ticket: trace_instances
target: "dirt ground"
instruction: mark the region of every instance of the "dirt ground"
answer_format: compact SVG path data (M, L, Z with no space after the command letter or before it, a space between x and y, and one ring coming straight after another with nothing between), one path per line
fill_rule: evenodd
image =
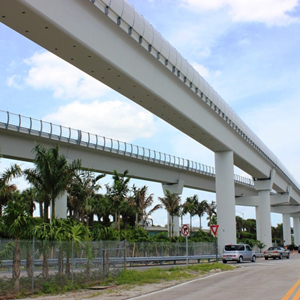
M94 289L85 290L73 292L51 296L44 296L38 297L26 298L23 300L76 300L87 299L108 300L112 300L116 299L121 300L129 299L133 297L145 294L166 288L184 282L184 280L180 281L166 281L159 283L151 284L147 284L139 286L127 286L111 287L100 290L101 287L94 286ZM200 275L198 278L209 276L211 274L222 270L214 270L204 275Z

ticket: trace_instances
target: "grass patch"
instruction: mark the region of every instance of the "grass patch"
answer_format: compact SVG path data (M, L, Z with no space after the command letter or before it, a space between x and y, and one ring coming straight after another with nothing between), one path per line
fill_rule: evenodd
M85 272L75 273L73 284L66 276L52 275L45 281L41 276L35 277L35 296L47 295L51 294L53 295L73 291L77 291L95 285L108 286L112 287L116 285L118 286L122 286L122 290L130 289L134 286L148 284L157 283L165 281L183 281L190 280L216 269L223 271L232 270L236 268L232 266L220 263L202 263L196 265L168 267L170 268L165 269L154 267L143 271L139 271L132 269L125 269L120 273L105 279L100 277L98 272L92 272L90 276L87 279ZM20 280L20 293L14 295L13 286L13 279L0 279L0 297L12 295L16 298L24 298L24 296L31 293L31 278L22 277ZM97 295L115 293L116 289L112 288L107 290L99 291L91 294L97 298Z
M162 281L184 280L192 279L198 276L198 275L206 273L212 270L219 269L223 271L235 269L231 266L218 263L213 264L205 264L193 265L186 267L173 267L168 269L156 268L152 268L145 271L130 270L126 269L121 272L119 276L115 280L115 285L124 285L126 284L131 285L139 285L152 283L156 283Z
M206 264L201 264L191 265L187 267L190 270L197 271L205 273L210 271L213 270L219 269L222 271L226 271L235 269L235 267L221 263L208 264L208 263Z

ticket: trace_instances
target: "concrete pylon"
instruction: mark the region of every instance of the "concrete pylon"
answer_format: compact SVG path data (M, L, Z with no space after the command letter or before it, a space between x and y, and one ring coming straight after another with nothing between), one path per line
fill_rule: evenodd
M268 178L259 179L255 178L254 181L254 185L257 192L258 190L259 204L256 208L256 215L257 239L263 243L268 247L272 246L271 225L271 206L270 193L272 189L275 174L275 170L273 168L270 173L270 177Z
M290 214L286 213L284 213L283 215L282 213L283 225L283 235L284 245L290 245L292 243L291 240L291 235L290 218Z
M294 244L296 245L300 245L300 220L299 216L295 216L297 217L293 217L293 221L294 237Z
M56 198L55 205L55 215L57 218L61 218L66 219L67 217L67 191L66 191L58 197ZM51 207L51 213L52 211L52 205Z
M236 244L236 232L235 209L235 197L234 176L233 151L226 151L224 152L219 152L215 153L216 182L216 192L217 214L217 222L219 226L218 233L218 252L222 253L225 244L231 243Z
M165 195L167 189L170 193L174 194L181 195L183 190L184 185L184 181L182 180L178 180L177 183L171 184L167 184L163 183L162 186L164 194ZM174 231L174 236L179 236L179 217L175 217L177 216L173 217ZM167 213L168 227L168 233L170 236L170 232L172 229L170 225L172 221L171 218L172 217L168 214Z

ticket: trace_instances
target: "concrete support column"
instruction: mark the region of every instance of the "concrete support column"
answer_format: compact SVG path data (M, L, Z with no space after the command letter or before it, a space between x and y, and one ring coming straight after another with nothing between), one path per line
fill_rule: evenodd
M299 217L293 217L293 221L294 237L294 244L296 245L300 245L300 221Z
M283 223L283 235L284 245L288 245L292 244L291 239L291 235L290 218L290 214L284 213L283 215L282 213Z
M268 247L272 246L271 227L271 216L270 195L270 191L268 190L263 190L258 192L259 200L259 205L256 210L257 216L256 214L257 226L257 239L262 242Z
M218 249L219 253L222 253L224 245L230 243L236 243L236 232L235 209L235 199L234 176L233 151L227 151L225 152L219 152L215 153L216 184L216 192L217 214L217 222L219 226L218 233Z
M275 171L274 169L270 171L270 178L254 179L255 188L258 192L259 204L256 209L257 233L257 239L263 243L268 247L272 246L271 223L271 208L270 191L272 190L273 182L275 175Z
M55 209L55 215L57 218L61 218L66 219L67 217L67 191L64 192L64 193L59 196L56 200ZM51 209L52 211L52 208Z
M166 194L166 190L173 194L173 193L177 195L181 195L183 190L184 185L184 181L182 180L178 180L178 182L173 184L162 184L164 195ZM174 229L173 227L174 232L174 236L179 236L179 232L180 230L179 225L179 221L180 217L176 217L176 215L173 219ZM168 231L169 236L172 229L172 228L170 225L172 224L172 220L170 215L168 214L167 213Z

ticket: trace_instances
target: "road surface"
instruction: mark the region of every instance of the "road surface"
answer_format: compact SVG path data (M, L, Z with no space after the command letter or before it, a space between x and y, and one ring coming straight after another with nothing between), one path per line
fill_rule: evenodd
M232 271L216 273L209 276L188 282L156 292L133 298L131 299L140 300L151 300L155 299L164 300L175 300L179 299L196 300L202 299L209 300L219 300L228 299L233 300L237 299L250 300L256 299L273 300L279 299L286 300L293 300L300 299L300 254L294 252L290 259L274 260L264 260L263 258L257 259L256 263L246 262L240 264L241 268Z

